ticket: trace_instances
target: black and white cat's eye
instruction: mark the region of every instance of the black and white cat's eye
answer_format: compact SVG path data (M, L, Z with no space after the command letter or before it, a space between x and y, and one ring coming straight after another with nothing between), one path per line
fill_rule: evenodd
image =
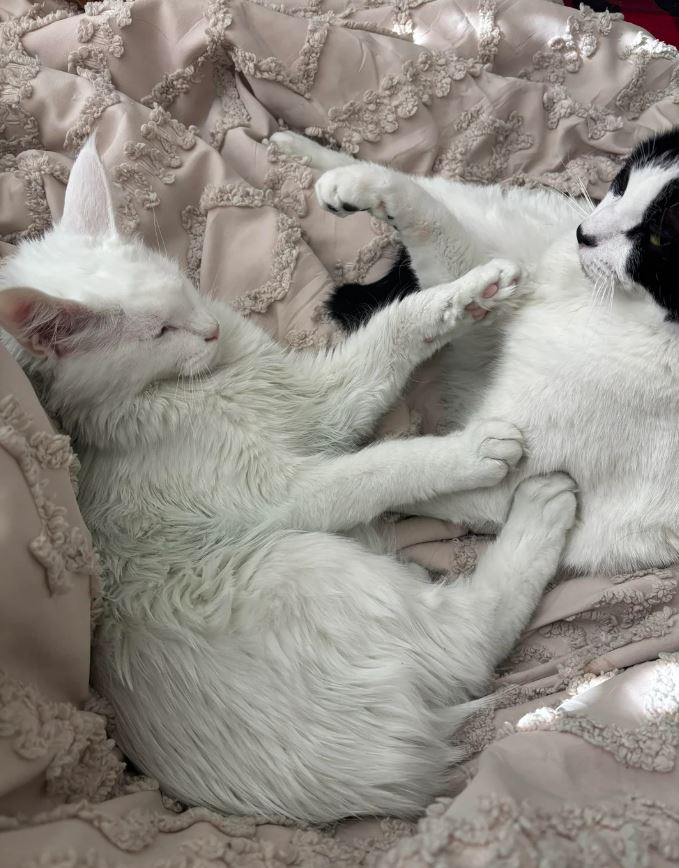
M166 324L162 326L154 337L159 338L167 334L176 330L175 327Z
M651 243L655 245L654 236L656 234L659 238L658 246L676 243L679 239L679 202L675 202L664 209L658 228L656 233L652 233L650 239Z

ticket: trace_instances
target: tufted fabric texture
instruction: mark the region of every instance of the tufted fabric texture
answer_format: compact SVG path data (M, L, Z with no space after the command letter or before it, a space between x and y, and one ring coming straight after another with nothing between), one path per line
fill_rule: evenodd
M396 248L389 230L361 214L341 222L318 210L312 197L313 174L303 162L282 156L261 140L282 125L306 130L349 151L411 170L487 182L551 185L565 192L601 194L636 140L679 120L678 51L612 15L541 0L108 0L86 4L0 0L0 253L7 256L19 239L40 234L61 212L65 183L75 153L92 130L116 186L119 225L181 260L203 292L219 294L292 347L321 346L338 339L323 316L322 301L335 280L370 280L387 270ZM498 675L494 703L462 733L473 757L451 774L449 798L437 801L418 826L389 819L350 821L328 829L299 829L278 818L226 817L169 803L152 782L127 769L114 744L115 728L104 701L88 693L89 639L99 591L97 564L74 499L77 465L66 439L52 428L22 372L0 349L0 864L4 868L155 868L419 866L662 865L679 862L679 569L605 578L593 576L553 583L521 645ZM411 519L397 526L402 551L430 566L459 573L472 568L482 543L443 523ZM384 435L399 436L437 427L436 363L423 370L413 391L385 422Z

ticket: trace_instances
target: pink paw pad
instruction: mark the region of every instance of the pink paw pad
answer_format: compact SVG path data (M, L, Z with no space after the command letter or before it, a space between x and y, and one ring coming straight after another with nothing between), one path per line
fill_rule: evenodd
M487 314L489 311L476 302L473 302L466 306L466 309L471 315L474 320L482 320ZM498 284L491 284L485 288L481 294L481 299L489 299L498 293Z

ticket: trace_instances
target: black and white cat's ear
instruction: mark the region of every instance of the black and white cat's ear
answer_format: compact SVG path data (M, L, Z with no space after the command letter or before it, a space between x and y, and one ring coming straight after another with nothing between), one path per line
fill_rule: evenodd
M78 302L57 298L29 287L13 287L0 290L0 325L23 347L34 355L42 357L60 357L90 348L100 341L107 326L107 316Z
M77 157L72 168L66 190L63 214L58 227L64 230L76 234L98 237L108 236L116 233L113 204L110 188L105 169L97 153L94 136L90 136Z

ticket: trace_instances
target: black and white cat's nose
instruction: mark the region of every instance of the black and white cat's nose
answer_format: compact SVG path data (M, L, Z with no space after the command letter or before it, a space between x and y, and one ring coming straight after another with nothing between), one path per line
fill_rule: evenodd
M576 230L576 237L579 245L589 247L594 247L597 245L597 241L595 237L591 235L586 234L583 230L581 225L579 225Z

